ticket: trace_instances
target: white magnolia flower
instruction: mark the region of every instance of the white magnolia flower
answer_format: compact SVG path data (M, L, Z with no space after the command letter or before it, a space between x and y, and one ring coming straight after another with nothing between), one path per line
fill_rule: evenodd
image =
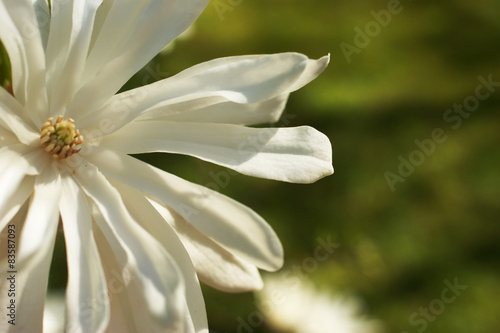
M366 318L360 315L360 303L352 297L333 296L316 289L313 284L298 277L285 276L283 273L275 276L267 276L264 280L265 284L263 289L256 293L259 304L269 324L280 331L299 333L376 333L381 332L382 325L379 321Z
M181 179L127 155L148 152L165 152L189 155L233 169L243 174L290 182L309 183L332 173L330 144L327 137L310 127L284 128L253 128L245 126L276 121L280 116L289 93L300 88L318 76L327 65L328 56L315 61L294 53L231 57L200 64L162 81L116 95L126 81L156 54L191 25L207 4L209 0L53 0L49 3L45 0L0 0L0 38L11 60L13 95L0 88L0 226L2 241L1 272L14 271L15 296L9 296L10 282L2 277L0 284L0 332L41 332L49 267L60 217L66 243L69 278L66 293L66 332L207 332L206 315L198 278L210 285L223 290L238 291L259 288L262 283L257 269L276 270L282 265L283 255L279 240L269 225L252 210L219 193ZM15 240L15 257L7 257L7 239ZM14 326L4 319L13 312L4 305L15 303Z

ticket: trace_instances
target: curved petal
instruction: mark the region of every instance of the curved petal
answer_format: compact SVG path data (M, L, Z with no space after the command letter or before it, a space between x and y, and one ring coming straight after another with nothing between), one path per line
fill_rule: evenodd
M111 333L135 333L139 332L158 333L170 333L185 332L181 329L167 329L158 321L152 319L147 302L142 291L140 279L132 272L122 269L126 264L127 256L120 247L120 245L109 243L102 231L94 224L94 234L99 251L101 254L104 272L108 283L108 291L110 306L110 321L106 332Z
M83 84L72 105L71 110L92 109L104 102L119 90L129 78L144 66L168 44L190 26L197 19L210 0L121 0L112 2L112 6L103 7L105 18L98 18L103 22L94 38L94 42L88 57Z
M43 46L43 41L40 32L40 27L41 21L37 20L37 12L44 6L38 1L39 4L35 6L33 0L1 0L0 5L0 37L8 53L12 66L13 91L16 98L30 113L31 118L37 126L41 126L48 116L47 100L45 78L45 56Z
M222 101L218 98L213 99L207 98L200 104L200 100L194 100L172 104L164 108L156 108L143 114L133 121L151 120L206 123L222 123L242 125L246 125L269 124L277 122L280 118L285 108L289 96L287 93L261 102L242 104L229 101Z
M245 260L261 268L272 271L280 268L283 263L283 251L280 241L270 226L256 213L247 207L219 193L189 182L160 170L126 155L120 155L115 152L96 147L92 153L87 159L98 166L101 171L108 177L148 193L175 210L198 229L217 242L227 250Z
M20 144L16 145L8 146L0 148L0 182L1 186L0 195L0 212L6 212L12 208L10 205L16 202L16 196L20 199L23 197L20 191L24 190L19 188L19 187L25 177L29 175L36 175L43 171L42 167L36 168L31 162L36 159L36 157L44 158L46 154L40 155L41 150L37 148L34 152L30 152L30 148Z
M93 113L94 117L86 118L79 122L82 129L86 127L97 128L102 119L112 119L115 126L115 130L146 112L162 109L165 114L169 113L168 106L188 102L189 108L200 108L228 101L240 104L261 102L292 91L298 81L304 81L303 76L310 76L306 69L311 68L310 63L314 61L301 54L293 53L280 53L282 54L251 56L240 56L217 59L194 66L172 77L149 85L124 92L115 96L107 103ZM315 62L326 67L327 61L323 58ZM91 121L96 118L96 123L90 125L87 121Z
M332 160L332 149L328 137L313 128L307 126L291 128L252 128L228 124L221 124L156 121L132 122L110 136L104 137L101 144L107 148L129 154L151 152L164 152L186 154L233 169L246 175L295 183L311 183L333 173Z
M299 89L309 83L322 73L328 64L330 59L329 55L316 60L309 60L306 64L304 70L295 82L287 89L285 93L257 103L241 104L230 101L221 101L220 98L203 98L195 99L184 102L170 104L164 107L153 108L138 118L138 120L149 119L177 121L196 122L228 123L244 125L253 125L267 123L274 123L278 121L284 109L289 93Z
M66 330L75 333L93 332L97 333L105 331L109 321L109 305L106 282L100 258L92 231L92 219L87 201L81 189L67 175L61 178L62 194L59 204L65 237L68 267L68 282L66 296L66 309L67 317Z
M143 193L123 184L114 182L113 184L119 191L123 198L124 202L132 215L142 226L162 244L178 265L183 275L184 280L186 284L186 300L190 315L186 317L186 328L191 321L195 327L193 332L202 333L208 333L208 325L203 297L197 276L195 270L189 256L175 232L165 220L158 213L149 201L145 197Z
M147 305L141 290L140 284L134 276L128 271L123 271L124 262L127 261L126 255L119 246L111 246L99 228L94 223L94 235L102 261L104 273L108 282L108 292L110 308L110 321L106 332L113 333L117 332L122 333L136 333L140 331L139 328L146 332L158 333L164 331L155 320L151 320L151 316Z
M45 50L47 46L48 37L50 29L50 21L51 17L50 8L48 0L30 0L33 4L36 15L37 20L41 38L42 39L43 49Z
M8 129L15 135L16 135L19 141L27 145L39 140L40 134L32 127L28 125L27 119L30 119L24 107L20 105L18 101L11 95L3 89L0 89L0 124L7 129ZM31 120L28 120L31 124Z
M16 282L17 286L16 299L17 308L16 325L16 332L41 332L42 328L43 314L49 271L59 218L58 201L61 194L60 185L56 173L49 169L36 178L35 190L29 207L29 211L22 229L17 231L17 244L18 248L15 268L17 276Z
M64 291L56 290L49 290L46 297L44 313L43 326L43 333L60 333L64 332L65 320L65 295Z
M25 107L22 106L18 100L5 89L0 89L0 108L4 114L0 116L0 122L7 124L5 127L10 129L19 136L24 134L24 131L32 131L38 136L37 128L30 117ZM18 132L19 129L22 132Z
M325 70L328 65L330 61L330 54L317 60L309 60L306 64L306 66L300 77L294 82L292 86L288 88L288 92L292 92L297 90L301 88L309 83L315 79Z
M17 186L15 191L5 202L1 202L0 207L0 230L4 228L9 222L18 212L22 205L26 203L27 200L34 190L35 177L25 177ZM1 183L4 184L4 182Z
M184 317L184 308L183 304L184 286L177 267L166 251L153 237L137 224L126 208L118 192L94 166L88 163L77 168L74 176L87 195L91 199L97 210L93 215L95 220L113 249L115 255L120 254L121 258L122 271L129 271L138 279L148 308L153 318L167 328L179 328Z
M20 142L18 139L11 131L0 125L0 148L6 146L12 145Z
M48 96L50 104L50 116L55 117L65 114L66 108L76 92L81 82L83 72L88 54L94 20L97 9L103 0L76 1L58 0L51 0L51 19L50 32L46 51L47 73L47 84Z
M246 292L261 289L263 285L259 272L255 266L240 259L227 251L214 241L207 237L178 214L170 210L157 202L152 201L154 206L166 221L172 225L187 250L201 281L214 288L227 292Z

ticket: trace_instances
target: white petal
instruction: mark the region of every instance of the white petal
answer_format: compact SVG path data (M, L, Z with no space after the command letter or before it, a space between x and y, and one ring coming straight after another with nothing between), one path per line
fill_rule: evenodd
M14 144L19 143L19 141L17 137L9 130L3 126L0 125L0 147L2 147Z
M222 123L244 125L268 124L277 122L280 118L288 100L288 94L283 94L276 97L261 102L242 104L229 101L222 101L219 99L205 98L197 99L179 103L175 103L164 108L156 108L141 115L133 121L152 120L159 120L185 122L212 123Z
M21 230L17 230L16 242L18 247L16 264L17 278L17 287L16 300L17 306L16 329L20 332L41 332L43 316L43 310L47 287L48 276L59 218L58 202L61 193L60 184L55 173L50 169L37 177L35 189L26 219Z
M170 210L154 201L152 201L155 207L161 214L175 229L189 254L198 274L200 280L212 287L227 292L244 292L261 289L263 285L259 272L255 266L240 259L224 249L214 241L207 237L178 214Z
M72 110L89 109L105 101L120 89L130 77L145 65L168 44L190 26L201 13L209 1L205 0L190 0L176 1L154 0L122 0L113 2L111 8L107 7L104 8L106 16L98 31L98 35L93 37L95 41L89 55L82 89L75 98Z
M100 170L108 177L148 193L176 211L197 228L232 253L249 262L261 268L268 270L277 270L283 265L283 250L278 238L270 226L256 213L247 207L219 193L189 182L160 170L126 155L120 155L114 152L96 147L88 157L89 161L98 165Z
M188 102L190 108L195 109L229 101L235 103L241 104L261 102L291 92L290 88L295 88L297 81L303 82L302 75L311 76L306 71L312 61L303 55L295 53L281 53L283 54L252 56L242 56L217 59L194 66L172 77L149 85L124 92L115 96L105 105L94 113L95 119L112 119L114 124L117 129L146 112L160 110L166 115L172 114L167 107L175 104ZM83 119L79 124L83 128L91 125ZM92 128L98 128L98 124Z
M110 322L106 331L110 333L136 333L140 332L155 333L170 333L185 332L181 330L167 330L156 320L152 319L147 303L142 290L140 279L132 272L123 269L123 265L126 260L126 255L122 253L122 250L118 250L119 245L109 243L99 228L94 225L94 234L99 251L102 255L101 257L104 270L108 284L108 292L110 304Z
M48 0L30 0L33 4L33 6L35 11L41 38L42 40L43 48L45 51L47 44L50 28L50 23L51 15Z
M56 0L52 0L51 5L52 10L50 32L46 52L47 70L48 74L47 84L50 106L50 114L53 118L59 115L64 115L67 106L73 97L82 80L82 75L88 54L95 14L102 0L78 1Z
M38 175L44 168L37 168L32 164L30 162L38 157L44 158L39 154L44 151L38 148L33 152L30 151L30 147L19 144L0 148L0 182L1 186L0 193L0 212L7 212L11 207L9 206L17 200L15 198L18 194L19 187L26 175ZM18 198L21 199L22 195ZM2 224L4 222L2 218Z
M175 232L171 227L162 217L145 197L143 193L122 184L114 182L114 185L120 192L127 207L134 218L152 235L164 246L167 251L174 259L178 265L183 275L186 286L186 299L190 315L186 319L193 322L195 331L200 333L204 332L208 333L208 327L203 297L197 276L194 268L189 256Z
M306 65L306 67L302 73L302 75L296 80L292 86L288 88L288 91L291 92L295 91L301 88L315 79L323 72L328 65L330 61L330 54L321 58L317 60L309 60Z
M119 260L123 271L131 271L138 280L151 315L166 328L178 327L180 320L184 317L183 308L184 287L177 267L166 251L152 236L139 226L127 210L118 192L92 164L85 164L76 169L75 177L98 210L92 214L99 227L112 247L116 256L121 255Z
M106 282L104 273L92 230L92 219L86 198L81 189L73 180L66 176L61 179L62 195L59 203L66 242L66 247L68 266L68 282L66 296L66 309L67 317L66 330L73 333L96 332L105 332L109 319L109 305ZM98 308L95 307L98 301Z
M35 6L32 0L1 0L0 5L0 38L5 46L12 65L12 72L13 88L16 98L30 113L31 118L38 127L45 121L48 115L47 98L45 91L45 58L42 38L40 32L39 22L37 18L37 13L44 4L38 1L39 5Z
M44 310L43 329L43 333L60 333L64 332L65 320L65 295L63 291L57 290L52 290L47 293Z
M0 89L0 124L7 129L9 129L12 133L16 135L20 142L28 145L38 140L40 136L39 132L32 127L33 123L26 112L24 107L20 105L18 101L4 89Z
M9 222L18 212L21 207L27 200L32 193L33 194L35 177L25 177L18 185L14 193L9 197L5 203L0 203L0 230L4 228Z
M120 256L120 263L118 262L116 248L111 246L98 227L94 227L94 234L99 252L103 254L101 257L104 271L108 285L108 291L110 306L110 321L106 332L113 333L135 333L139 332L139 328L146 332L161 332L161 329L155 320L151 320L151 316L146 303L142 294L142 289L137 278L127 271L122 272L123 268L123 262L127 259Z
M28 175L39 175L47 166L51 160L51 157L44 150L37 147L27 146L23 144L16 144L7 146L0 148L0 166L4 166L5 168L14 167L24 171L23 172Z
M179 103L170 104L164 107L153 108L137 119L151 119L194 122L231 123L245 125L251 125L267 123L273 123L279 120L288 98L289 93L301 88L313 80L322 73L328 64L330 59L329 55L316 60L308 60L306 66L301 74L293 84L287 89L285 93L261 102L246 104L241 104L230 101L220 101L220 98L201 98Z
M195 123L158 121L143 121L131 123L109 136L103 138L102 145L110 149L130 154L149 152L164 152L186 154L233 169L246 175L296 183L310 183L333 173L332 160L332 148L329 140L324 134L308 126L289 128L252 128L228 124Z

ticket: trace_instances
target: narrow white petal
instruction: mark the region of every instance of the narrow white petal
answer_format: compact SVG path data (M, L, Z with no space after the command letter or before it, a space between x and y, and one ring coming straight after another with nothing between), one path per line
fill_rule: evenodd
M178 237L176 233L168 223L159 215L157 211L141 192L125 185L115 182L114 186L119 190L127 207L135 219L152 235L162 244L178 265L183 275L184 280L186 284L186 300L190 316L186 316L186 320L193 323L195 331L199 333L204 332L208 333L208 327L203 297L197 276L195 270L189 256Z
M184 286L177 268L170 256L160 244L135 221L126 208L118 192L94 166L89 163L76 168L75 177L98 210L92 214L99 227L113 247L115 252L121 252L123 258L121 263L123 271L131 271L140 283L149 311L155 319L163 324L165 328L177 328L180 324L180 320L184 317L183 308Z
M88 158L93 163L108 177L136 188L150 194L176 211L197 228L232 253L245 260L261 268L268 270L277 270L283 265L283 251L280 241L270 226L256 213L247 207L219 193L189 182L160 170L126 155L121 155L115 152L96 147Z
M66 244L68 267L68 282L66 296L66 310L67 316L66 331L75 333L96 332L94 333L104 332L109 321L109 305L106 282L100 258L92 231L92 219L87 200L80 187L76 185L74 181L67 176L61 179L62 195L59 205L61 213ZM99 303L99 308L95 309L95 303Z
M132 272L123 269L124 264L127 260L126 255L118 244L108 242L105 236L99 228L94 223L94 234L99 251L102 255L102 262L106 278L108 282L108 291L110 306L110 321L106 332L113 333L136 333L140 332L157 333L172 333L185 332L181 329L167 329L158 321L152 319L147 302L142 291L140 279ZM98 311L101 302L93 305Z
M28 176L23 179L18 185L14 193L4 202L0 202L0 230L4 228L9 222L18 212L19 210L33 192L34 188L35 177Z
M0 104L2 109L8 112L14 114L26 124L24 125L33 129L37 129L30 116L27 110L12 94L5 89L0 89ZM9 110L5 110L6 109L11 109Z
M47 293L44 310L43 329L43 333L60 333L64 332L65 320L65 295L63 291L56 290L52 290Z
M50 21L51 15L48 0L30 0L33 4L33 5L38 23L38 27L40 32L40 36L42 40L43 48L45 51L47 44L50 28Z
M328 65L330 61L330 54L317 60L310 60L307 62L306 67L299 78L294 83L289 89L288 91L291 92L295 91L301 88L309 83L315 79L325 70Z
M103 268L108 284L108 288L107 292L109 297L110 313L110 321L106 332L115 333L136 333L141 331L155 333L161 331L155 320L151 320L151 316L146 303L142 294L142 289L138 280L128 271L123 271L123 264L127 259L120 246L115 244L111 245L98 227L94 226L94 234L98 248L102 260ZM98 302L95 307L98 311L102 302Z
M284 109L289 93L299 89L309 83L322 73L328 64L330 59L328 55L317 60L308 60L306 66L301 74L293 84L281 95L276 96L262 102L246 104L241 104L230 101L221 101L220 98L211 98L213 97L195 99L184 102L169 104L164 107L157 107L150 110L137 119L150 119L195 122L230 123L234 124L249 125L268 123L273 123L278 121Z
M207 106L227 101L241 104L261 102L287 93L302 76L310 61L306 56L295 53L283 53L271 55L228 57L214 60L194 66L172 77L149 85L124 92L115 96L101 108L93 113L97 119L112 119L117 129L146 112L161 109L165 109L168 115L168 106L180 103L190 102L190 107L196 107ZM89 125L84 119L81 128Z
M111 6L103 8L106 15L105 19L99 18L103 22L98 31L98 35L94 37L94 43L88 58L83 87L76 97L72 107L73 110L90 109L106 100L118 91L129 78L145 65L168 44L191 25L201 13L209 1L205 0L190 0L176 1L154 0L122 0L113 2Z
M3 126L0 125L0 147L2 147L15 144L19 142L18 138L9 130Z
M28 145L38 140L40 135L38 131L36 131L33 123L26 112L24 107L11 95L5 89L0 89L0 124L7 129L9 129L13 134L17 136L18 140L23 143Z
M65 113L67 106L73 97L81 83L83 73L88 53L96 11L103 0L78 1L56 0L52 0L51 5L52 10L51 17L51 25L46 52L47 70L48 73L47 86L49 96L50 110L50 115L56 117Z
M173 227L178 234L192 260L201 281L214 288L227 292L243 292L261 289L263 285L259 272L255 266L240 259L229 252L195 228L180 215L168 209L159 203L152 201L155 207L160 213Z
M1 0L0 5L0 38L7 50L12 66L12 71L13 89L17 100L30 111L31 120L39 127L47 117L48 113L47 102L47 97L45 91L45 56L43 48L43 41L40 32L40 23L37 18L37 14L43 5L39 0L40 6L35 6L32 0Z
M47 243L43 240L47 237L51 238L51 230L56 230L57 226L57 222L59 218L58 202L61 195L60 184L58 180L58 176L53 169L48 169L40 175L37 176L29 212L22 233L20 241L22 245L18 256L28 258L39 256L38 255L40 244ZM40 223L36 222L41 219Z
M222 123L244 125L251 125L276 123L280 118L286 105L289 96L287 93L261 102L243 104L226 101L220 99L206 98L197 99L179 103L175 103L162 108L156 108L143 114L133 121L152 120L157 120L187 122L210 123Z
M24 171L25 174L30 175L39 175L47 166L51 160L51 157L44 151L38 147L27 146L23 144L15 144L13 145L7 146L0 148L0 166L7 168L14 166Z
M0 212L6 213L12 208L11 205L23 199L23 193L26 189L20 187L24 178L29 175L37 175L44 169L42 165L38 165L38 169L33 163L39 156L42 160L47 154L40 155L40 149L36 149L33 153L30 148L21 144L20 144L0 148L0 182L1 186L0 193ZM2 223L6 221L1 217Z
M109 136L103 138L102 145L110 149L130 154L149 152L164 152L186 154L233 169L241 173L252 176L296 183L310 183L333 173L332 160L332 148L329 140L324 134L308 126L289 128L252 128L228 124L221 124L156 121L142 121L131 123Z
M22 229L16 231L17 255L16 266L17 282L16 305L17 303L16 330L20 332L41 332L43 316L43 310L47 287L48 276L59 218L58 201L61 195L60 184L55 173L50 169L37 177L34 193L29 207L29 211Z

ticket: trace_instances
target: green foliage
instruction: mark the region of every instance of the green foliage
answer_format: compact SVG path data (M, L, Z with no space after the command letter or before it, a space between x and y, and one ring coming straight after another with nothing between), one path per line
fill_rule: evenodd
M0 85L4 87L8 87L11 86L12 81L11 76L11 69L10 60L8 55L2 42L0 40Z

